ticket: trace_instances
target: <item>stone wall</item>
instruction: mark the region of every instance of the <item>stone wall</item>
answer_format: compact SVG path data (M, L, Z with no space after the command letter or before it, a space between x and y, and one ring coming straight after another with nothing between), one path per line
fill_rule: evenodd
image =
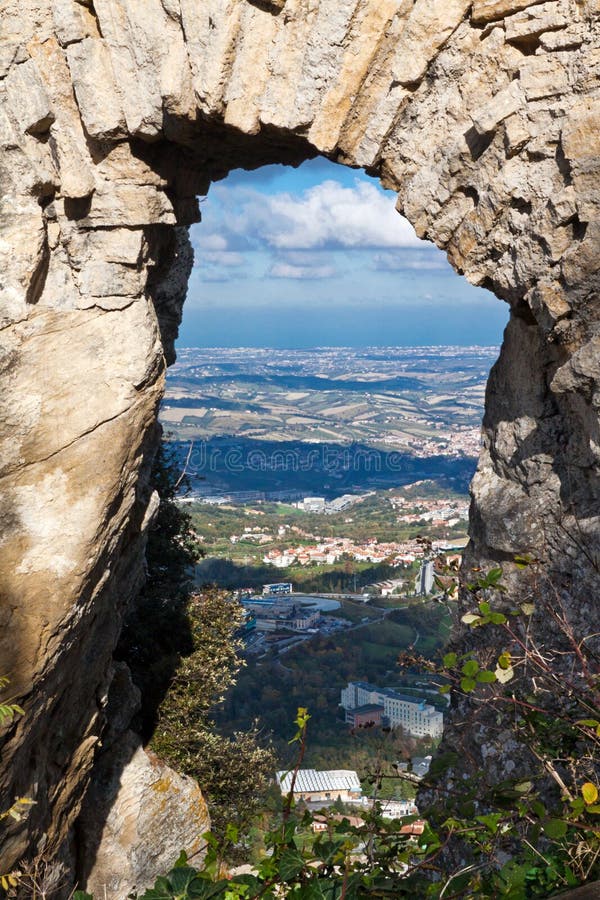
M318 153L377 175L398 194L398 206L421 235L445 249L456 270L511 304L511 316L502 352L489 381L484 429L485 443L473 488L470 559L509 565L514 552L551 553L554 569L568 580L573 617L591 609L590 588L598 542L598 270L600 182L600 4L595 0L80 0L3 0L0 57L0 116L3 267L0 311L2 536L0 660L27 714L2 735L1 796L28 795L37 801L25 823L13 825L3 843L3 867L27 853L59 854L77 815L104 722L113 651L125 607L141 581L148 470L157 441L156 414L192 262L185 227L199 218L196 197L235 166L251 168L271 162L297 163ZM585 553L564 538L575 530L584 537Z

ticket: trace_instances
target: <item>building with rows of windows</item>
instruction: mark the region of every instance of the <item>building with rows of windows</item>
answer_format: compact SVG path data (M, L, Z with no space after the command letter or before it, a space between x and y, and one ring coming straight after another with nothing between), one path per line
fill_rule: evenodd
M341 692L341 706L345 709L347 723L353 724L355 719L355 711L366 706L382 707L382 716L390 727L402 726L405 731L413 736L439 738L443 731L443 714L424 701L414 697L405 696L390 688L382 688L363 682L350 682Z

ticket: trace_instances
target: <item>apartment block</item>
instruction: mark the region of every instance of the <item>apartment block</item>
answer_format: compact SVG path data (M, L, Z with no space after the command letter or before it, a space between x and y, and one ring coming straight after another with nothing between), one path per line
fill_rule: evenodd
M350 723L354 721L354 710L369 705L379 706L383 708L383 713L391 727L401 726L408 733L414 736L438 738L443 734L443 714L423 700L403 695L390 688L382 688L363 682L350 682L341 692L341 706L346 710L346 721Z

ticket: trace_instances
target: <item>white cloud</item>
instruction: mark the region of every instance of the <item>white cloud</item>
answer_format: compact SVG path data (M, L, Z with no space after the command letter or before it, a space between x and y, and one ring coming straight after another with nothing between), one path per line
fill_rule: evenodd
M233 251L223 250L207 252L203 254L200 248L198 262L201 267L204 261L212 265L227 267L238 267L244 265L245 260L242 254Z
M204 251L222 251L226 250L228 245L224 234L205 232L202 230L194 232L193 237L196 238L193 242L194 247L200 254Z
M288 262L280 261L273 264L268 273L269 277L281 278L304 279L324 279L334 277L337 273L335 267L331 265L295 265Z
M299 198L288 194L279 194L268 198L268 218L260 223L261 232L268 243L275 248L293 248L304 249L322 247L361 248L418 246L420 242L410 224L395 211L393 199L379 190L373 185L361 182L351 189L332 181L327 181L306 191Z
M441 251L432 246L426 249L412 250L401 249L379 253L374 256L371 265L372 269L383 272L392 272L410 269L415 270L449 270L449 264Z
M354 187L346 187L335 181L327 180L296 195L289 193L264 194L249 188L237 188L233 190L224 185L214 189L217 202L212 210L207 206L205 217L207 221L215 214L219 219L228 248L240 249L244 241L249 246L261 246L279 250L332 248L345 249L419 247L423 243L416 236L412 227L395 209L393 195L384 192L373 184L357 182ZM197 243L202 247L203 239L200 232Z

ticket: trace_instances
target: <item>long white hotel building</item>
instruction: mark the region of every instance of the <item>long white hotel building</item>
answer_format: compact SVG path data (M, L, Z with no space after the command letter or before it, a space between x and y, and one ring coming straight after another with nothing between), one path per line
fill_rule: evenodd
M346 718L349 718L348 711L369 705L380 706L391 727L402 726L405 731L413 736L438 738L442 736L444 719L443 714L424 701L401 694L390 688L380 688L364 682L350 682L341 692L341 705L347 712Z

